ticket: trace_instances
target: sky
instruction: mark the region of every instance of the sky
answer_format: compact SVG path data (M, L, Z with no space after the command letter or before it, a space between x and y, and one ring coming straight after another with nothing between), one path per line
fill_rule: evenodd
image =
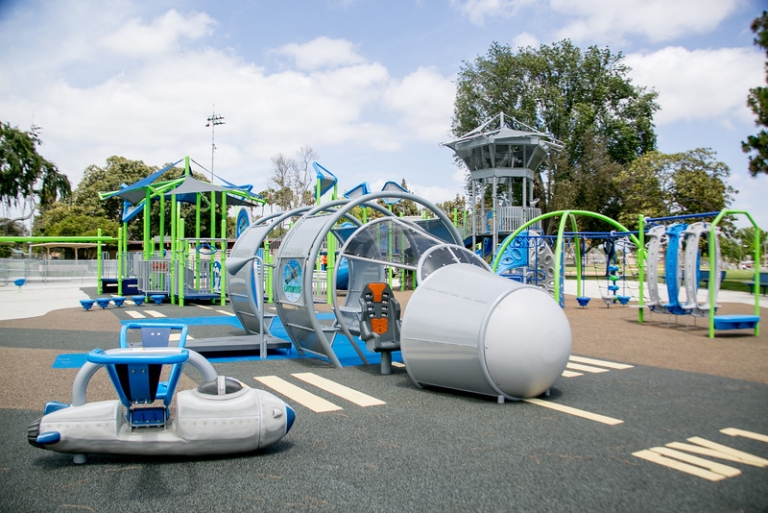
M0 119L27 131L32 125L41 127L41 154L65 172L75 188L89 165L104 166L108 157L116 155L158 166L189 156L214 173L234 183L254 185L254 192L269 188L273 157L281 153L291 158L304 145L316 150L318 162L338 176L341 193L366 180L377 191L387 181L405 179L410 190L435 203L463 194L463 171L455 166L451 150L438 144L449 141L456 78L463 64L485 54L493 41L516 48L568 40L583 48L594 45L623 53L633 84L656 90L661 108L654 117L660 152L671 153L710 147L731 169L730 185L739 191L731 208L747 210L762 228L768 229L768 176L751 178L740 142L758 131L745 101L750 87L765 85L765 54L754 44L750 24L768 5L764 0L253 0L237 2L197 0L0 0ZM224 118L213 132L205 123L214 114Z

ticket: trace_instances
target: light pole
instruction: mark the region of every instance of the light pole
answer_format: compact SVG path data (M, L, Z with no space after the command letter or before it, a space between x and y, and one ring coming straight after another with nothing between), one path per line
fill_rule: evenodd
M214 155L216 147L215 145L214 138L215 127L219 125L225 124L223 120L224 117L215 113L215 104L214 109L211 116L207 118L207 122L206 127L211 127L212 138L212 142L211 144L212 148L211 169L211 184L214 180Z

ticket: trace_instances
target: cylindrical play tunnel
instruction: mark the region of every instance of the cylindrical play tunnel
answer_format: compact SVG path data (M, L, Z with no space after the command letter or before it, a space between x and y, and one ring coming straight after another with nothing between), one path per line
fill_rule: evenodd
M570 354L572 341L569 323L562 309L544 290L533 286L520 284L470 264L454 264L435 271L415 290L408 303L401 329L401 351L409 376L418 385L430 385L510 399L535 397L547 391L564 370Z

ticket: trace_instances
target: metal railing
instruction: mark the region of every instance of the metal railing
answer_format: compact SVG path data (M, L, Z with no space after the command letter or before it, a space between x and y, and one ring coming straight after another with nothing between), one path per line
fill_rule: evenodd
M19 278L25 278L28 283L33 282L44 283L64 281L78 281L82 283L92 282L96 284L98 264L96 260L76 260L38 259L0 259L0 285L5 286L12 283ZM103 260L101 265L108 266L115 261Z

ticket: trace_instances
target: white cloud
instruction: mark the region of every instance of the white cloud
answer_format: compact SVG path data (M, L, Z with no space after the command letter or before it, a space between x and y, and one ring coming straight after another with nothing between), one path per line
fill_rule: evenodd
M197 39L210 35L213 30L214 20L205 13L194 13L188 16L184 16L175 10L171 10L158 17L148 24L142 24L139 19L131 19L117 30L103 37L101 43L105 48L118 54L133 57L140 57L163 54L176 48L182 37L190 39Z
M452 0L452 5L456 8L474 24L478 26L483 26L486 18L509 18L514 16L521 8L535 3L539 0L466 0L462 2L458 0Z
M636 85L652 87L659 93L658 102L662 108L655 116L656 124L663 125L682 120L709 120L727 125L733 120L747 121L753 118L745 103L749 88L760 85L764 80L764 56L758 51L751 48L725 48L713 50L689 50L679 47L667 47L652 53L627 55L625 61L632 69L630 75Z
M538 48L540 45L540 41L533 35L527 32L523 32L513 37L511 47L515 49L529 47L534 48Z
M550 0L550 5L553 10L577 18L558 31L557 38L570 38L576 41L604 41L608 40L620 42L629 35L642 35L652 42L669 41L687 34L700 34L712 31L744 1L742 0L581 0Z
M322 155L361 155L374 160L416 141L429 141L430 146L443 139L449 127L454 87L449 79L430 69L419 69L401 79L391 77L387 68L358 54L349 40L320 38L305 44L287 45L277 50L296 59L296 65L271 73L232 51L205 46L217 23L205 14L168 11L154 18L141 17L131 10L128 16L94 14L86 33L72 20L58 26L50 20L49 29L56 37L38 39L27 54L10 52L0 56L0 109L5 120L26 129L32 123L42 126L43 155L57 164L76 185L87 165L102 165L108 156L119 155L159 165L188 154L205 166L210 166L211 132L204 125L214 103L216 113L224 116L225 125L216 128L215 170L232 181L266 186L272 156L280 152L291 155L301 146L310 145ZM86 49L85 40L101 41L85 52L68 51L66 60L55 57L40 69L24 64L29 55L55 54L63 45ZM139 38L148 43L125 58L131 38Z
M394 82L386 92L384 98L388 106L399 113L403 124L421 140L434 142L446 139L450 126L455 94L455 85L451 77L444 77L432 68L420 68L399 82Z
M304 44L291 43L280 48L277 52L294 58L298 68L304 70L313 70L365 63L365 59L356 52L352 43L346 40L329 38L323 36Z

